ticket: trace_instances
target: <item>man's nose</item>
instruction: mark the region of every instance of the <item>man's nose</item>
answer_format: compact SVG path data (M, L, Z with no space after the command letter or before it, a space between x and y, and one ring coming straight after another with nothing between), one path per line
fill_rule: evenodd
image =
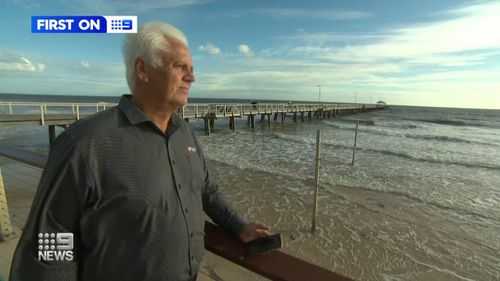
M188 71L186 75L184 77L185 81L190 82L192 83L196 81L196 78L193 72L189 71Z

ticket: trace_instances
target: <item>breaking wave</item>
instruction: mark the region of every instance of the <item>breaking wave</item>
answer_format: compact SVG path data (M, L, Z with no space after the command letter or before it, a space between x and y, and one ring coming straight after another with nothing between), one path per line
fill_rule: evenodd
M500 165L491 164L483 163L476 163L461 161L446 160L442 159L432 158L419 157L408 153L383 149L377 149L358 147L357 150L372 153L376 153L404 158L415 161L440 164L451 165L458 165L473 168L480 168L492 170L500 170ZM311 144L311 145L315 144L315 140L310 138L302 137L297 137L286 135L279 133L274 133L273 137L299 143ZM334 143L329 141L326 141L321 144L334 148L340 148L350 150L352 150L352 146ZM454 141L462 141L460 138Z

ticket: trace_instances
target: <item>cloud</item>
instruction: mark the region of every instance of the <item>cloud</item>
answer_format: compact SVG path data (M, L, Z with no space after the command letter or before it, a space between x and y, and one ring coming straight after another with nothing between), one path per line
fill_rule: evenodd
M455 65L460 66L465 64L476 63L482 60L486 60L488 56L479 57L477 52L495 54L491 50L498 50L500 46L500 20L500 3L494 3L456 9L446 13L449 18L438 21L393 29L379 32L376 40L368 43L361 38L357 43L354 35L351 39L352 41L349 45L333 49L327 49L323 52L317 52L316 57L334 60L377 61L391 59L402 59L417 62L435 63L439 65ZM302 34L300 39L318 43L318 34L311 34L308 39L306 34ZM329 34L321 34L320 41L325 42L336 39ZM304 49L305 53L309 53L307 49ZM296 51L301 51L297 47Z
M203 52L207 52L209 55L216 56L222 53L222 51L216 46L211 43L207 43L204 45L200 45L198 48L198 50Z
M135 14L140 13L144 13L181 7L199 5L213 2L219 0L145 0L141 1L127 0L122 0L118 2L114 1L83 0L82 0L59 0L59 3L64 6L79 13L88 13L107 14L112 13L116 14L133 13Z
M40 7L40 3L38 1L26 0L10 0L6 1L9 2L15 5L23 7L29 9L38 8Z
M16 52L4 51L0 50L0 70L12 71L29 72L43 72L45 68L45 65L41 63L33 63L28 59L24 56Z
M88 69L90 68L90 65L88 61L80 61L80 67Z
M250 11L251 13L256 14L260 16L264 16L273 18L281 20L300 19L315 20L354 20L370 18L372 14L367 12L350 10L322 9L303 9L281 8L266 8L264 9L255 9Z
M250 57L254 56L254 54L249 46L244 44L240 44L242 45L237 46L238 51L244 55L248 57Z
M21 53L17 51L0 49L0 92L41 94L42 93L80 95L119 95L129 92L125 78L125 70L122 62L113 63L96 61L91 64L87 61L81 60L69 60L51 56L44 53ZM84 66L89 65L89 70Z

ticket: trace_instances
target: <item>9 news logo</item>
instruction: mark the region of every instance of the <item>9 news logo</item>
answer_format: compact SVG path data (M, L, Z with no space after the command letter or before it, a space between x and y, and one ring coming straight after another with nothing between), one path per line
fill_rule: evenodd
M72 261L74 257L73 253L74 243L74 238L73 233L38 233L38 260L49 261Z
M32 33L137 33L137 16L31 16L31 27Z

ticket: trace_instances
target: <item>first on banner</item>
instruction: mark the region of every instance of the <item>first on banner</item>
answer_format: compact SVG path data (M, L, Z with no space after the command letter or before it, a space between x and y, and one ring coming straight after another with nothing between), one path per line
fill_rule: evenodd
M137 16L31 16L31 27L32 33L137 33Z

